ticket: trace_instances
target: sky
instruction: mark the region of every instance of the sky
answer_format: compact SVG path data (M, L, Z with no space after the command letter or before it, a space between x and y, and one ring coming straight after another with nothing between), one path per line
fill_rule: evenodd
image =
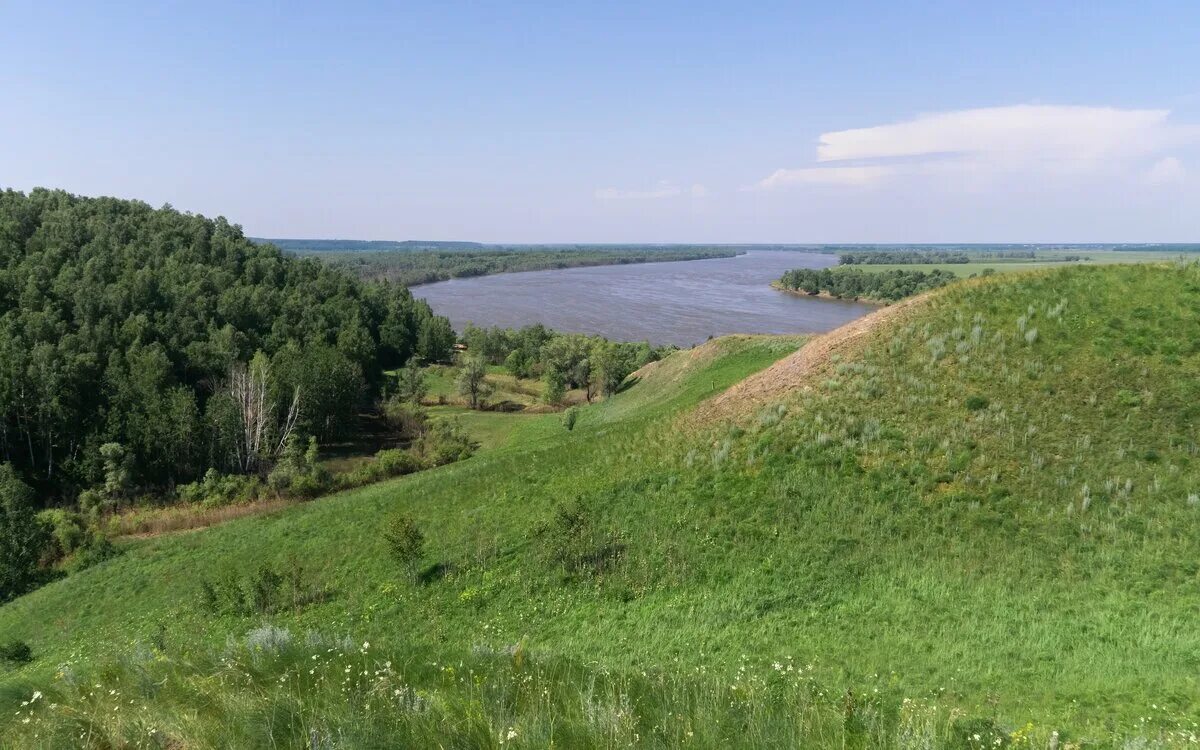
M552 2L488 3L29 2L0 0L0 187L26 191L38 186L130 198L235 221L251 236L521 242L841 243L849 242L1200 242L1200 2L899 2L877 3Z

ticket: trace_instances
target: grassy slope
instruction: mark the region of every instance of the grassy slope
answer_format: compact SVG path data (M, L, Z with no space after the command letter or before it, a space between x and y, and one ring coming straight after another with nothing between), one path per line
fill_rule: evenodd
M831 365L823 377L737 428L717 425L701 432L670 414L780 357L786 349L763 337L735 338L674 356L617 398L586 410L576 430L505 445L470 461L320 501L278 515L140 544L128 554L0 608L0 637L25 637L41 659L23 672L36 685L60 661L88 662L105 650L128 651L134 641L189 644L243 633L257 621L203 616L194 605L198 576L300 553L337 589L334 600L274 619L287 627L439 649L501 648L524 638L535 654L564 654L610 667L732 673L747 654L756 665L794 657L834 696L884 691L996 718L1010 729L1031 720L1043 746L1051 727L1075 736L1172 738L1162 728L1189 726L1199 713L1200 633L1193 621L1200 602L1200 487L1194 426L1200 395L1200 270L1130 266L1071 268L958 285L939 293L907 323L884 328L862 354ZM581 503L597 528L618 530L627 552L618 567L598 579L568 581L544 556L538 530L567 499ZM428 536L428 560L451 563L457 572L425 588L402 582L377 538L380 517L400 506L416 517ZM881 712L904 726L904 707ZM971 396L987 399L984 408L967 408ZM839 716L840 696L825 706Z

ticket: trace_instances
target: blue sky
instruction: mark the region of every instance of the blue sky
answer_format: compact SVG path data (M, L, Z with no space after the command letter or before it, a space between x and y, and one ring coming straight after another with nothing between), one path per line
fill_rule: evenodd
M140 199L237 221L252 235L378 239L462 239L503 242L781 242L1200 241L1200 3L569 3L135 3L1 2L0 12L0 187L46 186Z

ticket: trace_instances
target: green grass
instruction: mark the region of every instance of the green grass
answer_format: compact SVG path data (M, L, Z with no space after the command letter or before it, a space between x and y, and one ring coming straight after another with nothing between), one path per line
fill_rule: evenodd
M517 442L523 443L560 430L560 415L552 413L501 412L472 410L464 406L429 406L427 411L432 419L452 419L457 421L472 439L478 443L481 450L488 450Z
M0 730L19 744L34 744L20 704L37 688L61 703L70 720L36 709L41 733L65 732L77 718L114 745L134 726L112 717L109 689L128 694L166 735L204 746L255 746L267 730L284 747L314 728L358 738L357 745L426 744L439 731L456 747L496 747L511 727L518 733L504 747L674 746L989 747L994 727L1015 747L1047 747L1052 731L1087 746L1160 747L1188 744L1200 713L1200 563L1200 482L1195 425L1200 406L1200 272L1194 266L1070 267L952 285L784 399L734 425L698 426L678 414L794 349L796 338L732 337L671 357L613 400L585 408L573 433L547 420L462 463L196 533L139 541L126 554L0 607L0 639L24 638L37 656L0 687ZM368 662L347 691L308 683L300 647L255 661L239 643L266 619L291 632L372 645L433 708L417 717L391 715L370 702L380 658L344 651ZM329 601L268 617L211 616L198 605L198 580L296 556L333 593ZM385 555L379 524L400 509L417 519L427 538L425 564L448 573L417 586ZM593 575L562 568L549 553L568 542L621 551ZM578 534L555 534L554 518L564 502L579 508L586 522ZM803 688L774 685L774 663L804 665ZM519 642L529 656L529 677L505 652Z

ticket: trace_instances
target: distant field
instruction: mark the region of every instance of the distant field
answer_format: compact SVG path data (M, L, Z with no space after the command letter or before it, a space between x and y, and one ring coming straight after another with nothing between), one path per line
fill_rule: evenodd
M1094 265L1163 262L1181 257L1180 253L1153 251L1096 250L1092 251L1052 251L1040 252L1037 260L1016 260L999 258L967 263L898 264L880 264L839 266L839 268L852 268L867 272L879 272L898 269L911 271L941 269L963 278L980 274L987 269L1000 273L1052 268L1067 265ZM1081 255L1086 259L1079 261L1066 261L1064 256Z

